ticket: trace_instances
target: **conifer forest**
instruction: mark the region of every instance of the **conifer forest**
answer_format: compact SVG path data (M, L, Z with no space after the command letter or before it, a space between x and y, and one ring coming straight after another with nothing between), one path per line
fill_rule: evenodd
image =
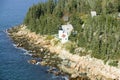
M91 56L95 57L100 59L107 60L111 59L116 60L120 59L120 0L47 0L47 1L40 3L29 8L29 10L24 20L24 24L27 25L30 30L37 33L37 34L46 35L53 35L58 33L58 29L60 25L65 24L68 22L73 25L74 29L73 33L74 32L77 32L77 34L71 34L70 39L72 42L76 43L77 47L82 47L86 49L87 50L91 50L92 52ZM96 11L97 15L93 17L91 15L90 11ZM62 18L67 17L68 17L68 21L66 21ZM73 47L73 52L74 50L74 45Z

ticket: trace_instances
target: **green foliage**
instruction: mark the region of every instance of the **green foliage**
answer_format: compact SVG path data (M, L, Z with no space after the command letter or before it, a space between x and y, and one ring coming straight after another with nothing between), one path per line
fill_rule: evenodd
M35 32L38 34L46 35L50 35L57 34L59 25L60 25L66 22L63 19L64 16L68 16L69 20L73 26L74 28L74 32L77 32L76 36L75 34L71 34L70 39L71 41L76 43L78 47L83 47L87 49L85 50L92 50L93 53L91 55L97 58L107 60L111 59L115 59L115 58L119 59L120 55L120 27L119 20L117 20L117 17L112 14L117 13L118 10L120 13L120 0L107 0L109 1L103 0L48 0L48 1L34 5L30 8L24 20L24 24L26 24L30 30ZM75 46L72 44L66 44L66 49L72 51L70 52L74 52L74 50ZM92 17L90 15L90 11L93 10L97 11L98 16ZM51 37L48 37L48 39L51 39ZM82 25L84 24L85 26L83 27Z
M48 35L46 36L46 40L50 40L54 39L54 36Z
M82 29L81 28L81 24L82 26L84 19L83 21L80 15L80 13L85 14L91 13L89 12L92 10L98 11L97 12L98 14L102 14L103 12L110 13L114 13L115 11L119 11L120 9L120 3L119 3L120 1L118 0L112 1L114 0L107 1L107 2L103 0L49 0L43 3L40 3L29 8L29 10L24 20L24 24L26 24L30 30L40 34L46 34L50 35L52 34L56 34L58 29L58 25L60 25L65 22L62 19L63 16L65 15L69 17L71 24L73 24L75 31L76 29L79 33Z
M118 23L120 22L113 17L114 16L108 15L102 15L92 18L88 18L88 20L85 24L85 28L84 29L82 37L83 36L82 40L83 39L82 43L86 43L84 44L87 49L89 50L89 49L93 51L93 54L91 54L97 58L104 59L113 59L116 57L113 57L120 54L120 51L118 47L120 46L118 43L119 43L120 36L118 36L119 32L120 32L119 25Z
M72 53L74 53L75 47L75 45L73 43L69 42L68 42L64 44L63 45L64 48Z
M117 67L118 65L118 61L114 60L110 62L109 63L110 66L114 66Z
M83 29L81 29L81 24L82 26L83 22L79 16L79 13L73 13L70 17L70 21L73 26L74 26L74 30L79 32Z
M54 46L58 44L60 41L61 40L55 39L52 41L54 44Z

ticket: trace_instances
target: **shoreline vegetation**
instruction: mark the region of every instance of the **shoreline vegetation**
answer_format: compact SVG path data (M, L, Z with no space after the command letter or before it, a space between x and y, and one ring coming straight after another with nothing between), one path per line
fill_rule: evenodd
M27 30L27 26L23 25L21 25L17 27L14 27L8 30L8 34L12 39L17 46L18 47L22 47L29 51L32 55L32 57L37 57L43 59L40 61L40 65L48 65L59 68L61 72L61 73L55 73L58 74L62 74L66 73L70 74L71 78L70 80L104 80L120 80L120 69L118 64L118 67L114 67L104 63L104 61L99 59L94 58L89 55L83 56L81 56L77 54L73 54L71 53L62 46L65 46L61 44L54 38L47 39L49 38L46 34L45 36L34 33L36 32L31 32L28 28ZM30 62L35 63L37 62L33 60ZM63 71L65 73L62 73Z
M55 72L54 74L59 75L59 74L64 75L66 73L70 75L70 80L120 80L120 26L120 0L108 0L110 1L102 0L52 0L48 0L48 1L34 5L33 6L29 8L28 12L25 17L23 25L17 26L19 27L14 27L8 30L8 33L18 47L22 47L29 51L32 57L40 58L41 59L39 61L35 60L31 60L27 62L34 64L47 65L49 66L58 68L60 71ZM59 29L61 25L68 23L69 22L73 27L73 31L70 36L68 42L64 44L61 44L60 41L55 34L58 34L58 29ZM51 69L47 71L50 72L55 69ZM91 12L95 13L93 17L91 13Z
M90 55L95 58L104 60L105 64L108 61L110 61L109 65L117 66L120 58L120 0L108 0L110 1L102 0L48 0L45 2L36 4L29 8L29 9L25 17L23 25L24 24L25 24L29 30L38 34L45 35L53 35L58 34L58 30L60 27L61 26L67 23L69 23L73 26L73 30L71 33L71 34L68 39L73 43L75 43L76 44L71 47L68 46L72 52L70 53L75 53L76 55L75 51L76 47L80 47L84 48L84 51L90 51L91 53ZM83 52L83 54L88 54L85 52ZM94 13L96 14L91 14Z

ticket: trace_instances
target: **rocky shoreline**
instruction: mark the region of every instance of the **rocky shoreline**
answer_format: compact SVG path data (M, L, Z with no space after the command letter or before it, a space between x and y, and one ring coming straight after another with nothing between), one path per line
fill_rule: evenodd
M32 55L31 55L32 57L41 58L41 60L37 61L38 60L33 60L27 61L33 64L37 64L50 66L55 67L59 69L60 69L60 71L54 72L54 69L52 68L49 69L48 72L52 72L57 75L65 75L65 73L69 74L71 76L70 80L120 80L120 69L113 67L108 66L110 65L105 65L103 61L98 59L92 58L88 55L89 56L83 56L75 55L71 54L71 53L60 46L57 46L53 45L51 41L44 38L47 36L42 36L33 32L30 32L28 29L27 30L25 25L20 25L22 26L14 27L12 28L7 31L9 36L11 37L14 42L17 46L18 47L22 47L29 51Z

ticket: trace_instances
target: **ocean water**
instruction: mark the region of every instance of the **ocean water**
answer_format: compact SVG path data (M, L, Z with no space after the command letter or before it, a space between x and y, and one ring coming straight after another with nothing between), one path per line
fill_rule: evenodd
M46 70L49 67L46 67L38 65L33 65L28 63L27 61L33 57L27 56L23 53L26 53L26 50L20 48L16 48L13 44L12 40L9 37L5 31L10 28L17 25L20 25L23 21L29 7L41 1L43 0L40 0L0 0L0 80L65 80L58 77L59 76L54 76L54 74L47 73ZM42 1L46 1L44 0Z

